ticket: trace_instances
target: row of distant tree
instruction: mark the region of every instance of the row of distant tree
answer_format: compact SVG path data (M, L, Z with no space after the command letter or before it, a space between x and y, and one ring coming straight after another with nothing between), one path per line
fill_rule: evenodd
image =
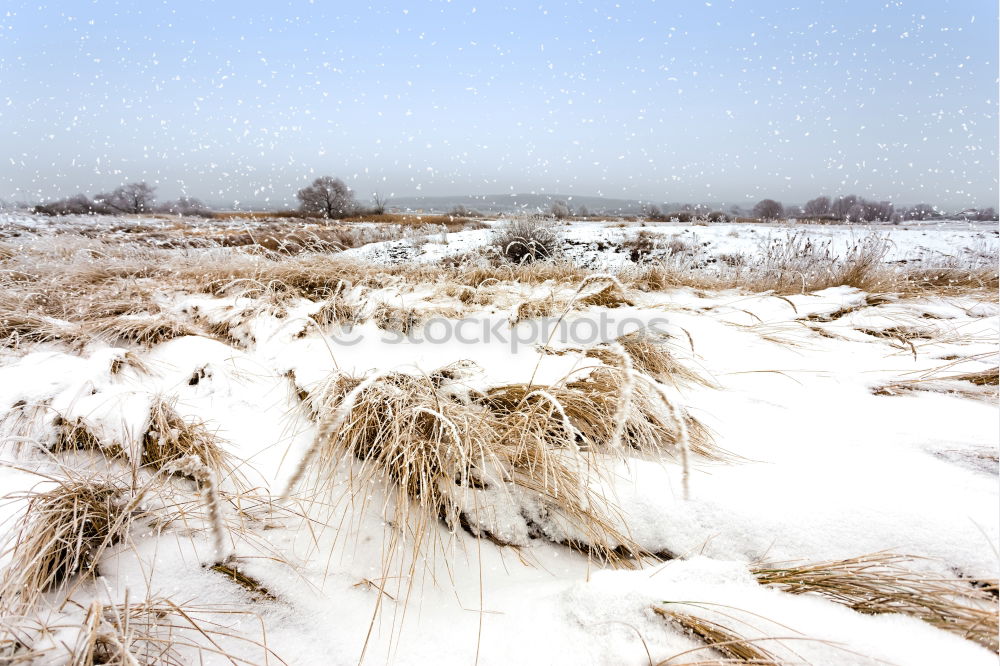
M48 215L91 214L137 214L158 212L194 216L211 216L211 210L200 200L190 197L184 197L158 205L155 202L155 187L143 182L136 182L123 185L110 192L100 193L90 197L82 193L66 198L35 206L33 212Z
M808 201L805 205L786 212L786 216L793 217L824 218L851 221L880 221L884 222L938 219L947 216L944 212L929 204L923 203L908 207L896 207L889 201L870 201L852 194L832 199L826 196L817 197ZM957 216L975 220L997 220L997 212L994 207L980 209L972 208L963 211Z
M156 187L144 182L133 182L121 186L112 191L89 196L81 194L35 206L34 212L47 215L172 213L181 215L210 216L212 211L201 201L192 197L184 197L158 205L155 199ZM387 201L379 194L373 195L373 205L369 207L360 207L351 189L340 179L325 176L316 179L308 186L298 190L297 196L302 214L314 215L332 219L361 212L384 213Z
M747 210L735 205L726 212L711 209L707 206L695 204L669 204L663 207L652 205L644 207L643 214L647 219L656 220L678 219L684 221L693 217L698 217L714 221L725 221L733 218L750 217L767 220L788 219L804 219L851 222L895 222L955 218L981 221L998 220L996 208L970 208L957 213L947 213L929 204L923 203L908 207L897 207L889 201L873 201L851 194L834 198L822 196L809 200L805 205L784 205L775 199L763 199Z
M954 217L927 203L898 208L889 201L873 201L851 194L834 198L822 196L809 200L804 206L785 206L775 199L762 199L748 211L738 206L731 207L728 213L696 204L648 205L642 212L647 219L688 221L694 217L720 222L739 217L751 217L768 220L793 218L853 222L897 222L913 220L928 220ZM197 198L185 197L157 205L155 199L155 188L144 182L132 182L92 197L82 194L34 206L35 212L48 215L169 213L192 216L211 216L211 210ZM323 175L298 191L299 211L306 215L335 219L360 213L384 214L388 201L379 194L373 195L371 204L366 206L359 204L353 192L341 179ZM566 201L555 201L550 205L549 215L560 220L573 216L586 217L591 214L583 205L574 210ZM959 213L957 217L973 220L998 220L996 208L990 207L982 209L971 208ZM474 212L457 208L451 213L470 217Z

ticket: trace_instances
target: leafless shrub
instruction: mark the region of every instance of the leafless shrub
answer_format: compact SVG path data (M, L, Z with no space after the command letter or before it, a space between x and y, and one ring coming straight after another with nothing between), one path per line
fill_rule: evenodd
M517 264L522 264L553 258L559 252L560 240L557 234L550 225L541 220L525 217L510 219L498 229L491 244L506 261Z
M634 238L628 239L621 243L621 248L629 253L629 257L632 262L639 263L645 261L657 247L656 239L657 235L647 231L640 231Z
M565 201L555 201L550 205L549 212L550 216L556 219L565 219L571 216L572 213L570 208Z

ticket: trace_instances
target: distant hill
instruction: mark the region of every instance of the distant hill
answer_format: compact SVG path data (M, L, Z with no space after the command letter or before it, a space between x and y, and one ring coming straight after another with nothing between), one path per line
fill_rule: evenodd
M636 213L640 211L644 202L639 200L560 194L540 194L519 193L509 194L407 197L392 198L389 203L389 208L405 211L447 212L458 206L485 213L518 212L547 212L554 201L565 201L575 213L582 205L591 213Z

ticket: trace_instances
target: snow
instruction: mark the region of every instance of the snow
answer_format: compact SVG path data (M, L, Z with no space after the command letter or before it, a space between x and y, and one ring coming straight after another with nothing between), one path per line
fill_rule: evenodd
M906 298L868 306L867 294L849 286L792 296L684 290L633 294L636 303L613 314L645 321L665 316L677 356L718 383L719 388L687 387L678 392L691 413L709 426L719 445L739 458L728 464L695 463L688 502L682 498L679 466L637 458L613 464L601 490L620 509L621 528L650 551L674 553L679 559L634 570L611 570L565 547L522 533L498 496L482 498L495 512L481 517L522 547L519 552L437 526L433 551L410 573L401 551L387 555L386 487L372 486L365 509L345 499L276 514L268 529L233 536L242 569L264 582L278 601L251 602L246 591L204 567L212 548L208 533L143 532L104 558L100 583L79 588L76 598L134 599L156 594L199 605L236 605L260 616L221 620L235 632L258 638L262 622L270 648L294 664L354 664L365 649L366 660L398 663L502 663L645 664L700 646L649 611L651 605L666 601L688 611L736 617L750 635L782 637L766 647L786 657L814 663L875 664L996 663L989 650L907 616L864 616L820 598L790 595L756 584L747 567L758 561L829 560L888 550L928 558L920 566L944 576L997 577L1000 516L996 462L1000 429L995 402L928 390L897 396L874 395L872 387L939 368L958 355L948 374L995 368L1000 310L995 302L964 296ZM528 341L515 347L500 339L470 344L399 340L367 323L354 327L350 345L306 325L317 304L293 300L280 318L244 297L164 294L161 302L178 316L195 311L210 319L241 311L252 313L240 330L250 342L244 350L194 335L178 338L139 353L151 372L108 371L125 350L94 343L81 352L49 344L6 355L0 367L0 414L22 401L82 419L105 440L135 446L155 396L173 397L182 416L205 422L246 465L243 471L261 494L279 494L316 431L299 406L287 372L308 388L337 371L358 375L382 369L421 374L458 361L471 360L465 382L474 389L527 380L552 384L593 362L577 354L543 355ZM989 229L890 229L895 260L950 253L997 239ZM744 225L668 226L655 232L698 237L707 254L757 251L757 238L789 233L785 229ZM551 285L535 289L514 285L494 305L465 310L474 327L507 331L509 306L532 295L573 293ZM369 290L367 308L381 301L424 310L442 305L437 288L396 286ZM936 331L934 337L904 348L864 332L913 320ZM573 223L565 236L592 243L634 232L602 223ZM29 472L5 467L0 476L5 491L27 490L39 480ZM857 232L850 228L809 227L804 231L846 247ZM51 460L5 447L8 463L51 470ZM471 248L488 236L479 231L450 234L448 253ZM225 649L259 664L260 648L223 638ZM376 262L386 247L375 245L343 254ZM605 310L591 307L568 314L571 321L595 321ZM429 243L417 259L430 261L444 251ZM805 318L855 309L831 321ZM10 501L2 512L13 517L24 505ZM622 260L606 250L604 264Z
M998 244L998 231L994 223L939 222L934 224L908 223L903 225L833 224L828 225L800 224L793 225L725 223L698 225L674 223L647 223L640 227L616 221L576 221L556 226L562 238L564 253L576 263L597 268L621 265L628 261L628 250L621 250L621 242L642 233L650 234L657 248L651 256L663 256L670 241L680 241L694 263L710 263L724 256L755 255L772 243L786 243L794 235L803 235L816 246L829 248L832 256L843 256L851 246L873 233L888 240L890 246L885 261L896 263L971 257L988 254ZM382 263L396 263L401 261L434 262L449 256L458 256L482 247L491 240L491 230L451 232L446 237L447 243L438 242L416 245L408 241L388 241L370 244L345 251L344 256Z

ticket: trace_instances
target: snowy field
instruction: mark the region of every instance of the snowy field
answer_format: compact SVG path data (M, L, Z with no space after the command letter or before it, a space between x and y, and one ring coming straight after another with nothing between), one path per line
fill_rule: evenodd
M627 223L611 221L565 223L557 227L566 243L566 251L576 262L595 267L620 266L629 259L629 252L622 244L641 234L647 234L653 243L649 258L662 258L677 247L700 263L719 261L719 257L753 256L774 243L783 243L790 237L803 236L833 255L842 255L861 239L873 233L889 239L889 251L885 257L886 262L917 262L945 258L961 259L996 252L998 232L996 223L935 222L900 225L728 224L697 225L674 223ZM347 251L349 256L386 263L397 261L431 262L477 248L489 242L492 234L489 229L432 235L417 242L410 239L374 243Z
M485 251L503 222L463 231L419 230L340 252L276 255L256 247L164 247L163 234L179 233L173 220L51 219L14 214L0 219L0 436L7 545L3 553L1 663L68 663L84 649L113 657L124 649L149 663L442 664L996 664L999 515L997 385L1000 314L996 294L997 226L957 222L893 227L572 223L559 227L559 258L522 266L500 265ZM113 491L88 515L80 498L60 513L51 500L102 484ZM233 220L215 224L252 229L253 221ZM878 246L874 265L857 253Z

